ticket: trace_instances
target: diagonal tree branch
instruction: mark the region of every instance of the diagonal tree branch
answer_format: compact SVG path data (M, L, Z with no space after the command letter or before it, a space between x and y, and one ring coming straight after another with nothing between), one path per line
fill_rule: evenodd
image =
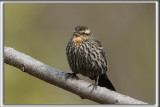
M77 79L72 79L70 78L66 79L66 73L57 69L51 67L25 54L17 51L12 48L8 47L4 47L4 62L13 66L20 69L25 72L40 79L49 83L57 86L73 93L83 98L92 100L93 101L103 104L147 104L147 103L134 99L128 96L124 95L118 93L102 87L100 87L98 85L97 89L92 91L93 86L89 87L90 83L83 80Z

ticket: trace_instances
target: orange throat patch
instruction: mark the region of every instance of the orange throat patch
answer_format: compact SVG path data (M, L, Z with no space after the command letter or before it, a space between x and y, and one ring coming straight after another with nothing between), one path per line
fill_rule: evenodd
M74 35L73 41L74 45L80 45L81 44L83 40L82 41L83 37L82 36L76 37Z

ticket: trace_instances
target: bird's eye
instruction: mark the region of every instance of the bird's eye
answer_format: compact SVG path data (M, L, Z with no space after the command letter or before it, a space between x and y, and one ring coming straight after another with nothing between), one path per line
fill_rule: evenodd
M77 28L76 30L75 28L74 32L78 32Z

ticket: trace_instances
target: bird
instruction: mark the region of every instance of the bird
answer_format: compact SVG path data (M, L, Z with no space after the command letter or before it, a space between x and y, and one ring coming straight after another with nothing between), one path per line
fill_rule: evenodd
M82 25L80 26L75 27L73 34L67 45L66 50L66 54L69 65L73 73L67 73L71 75L68 77L73 76L77 77L77 74L81 74L82 75L90 78L90 79L95 81L95 83L93 84L95 89L98 86L105 87L113 91L116 91L114 87L106 74L108 66L107 63L106 54L99 40L96 38L88 27Z

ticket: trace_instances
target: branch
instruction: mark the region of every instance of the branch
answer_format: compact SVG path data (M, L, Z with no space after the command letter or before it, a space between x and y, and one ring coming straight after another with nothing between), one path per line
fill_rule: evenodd
M64 72L47 65L23 53L17 51L12 48L8 47L4 47L4 62L13 66L20 69L25 72L40 79L49 83L57 86L73 93L80 96L82 98L89 99L96 102L103 104L147 104L147 103L137 100L125 95L120 94L103 87L99 87L98 85L97 89L96 89L92 91L93 86L89 87L90 83L83 80L77 79L72 79L70 78L66 79L66 74L68 74Z

